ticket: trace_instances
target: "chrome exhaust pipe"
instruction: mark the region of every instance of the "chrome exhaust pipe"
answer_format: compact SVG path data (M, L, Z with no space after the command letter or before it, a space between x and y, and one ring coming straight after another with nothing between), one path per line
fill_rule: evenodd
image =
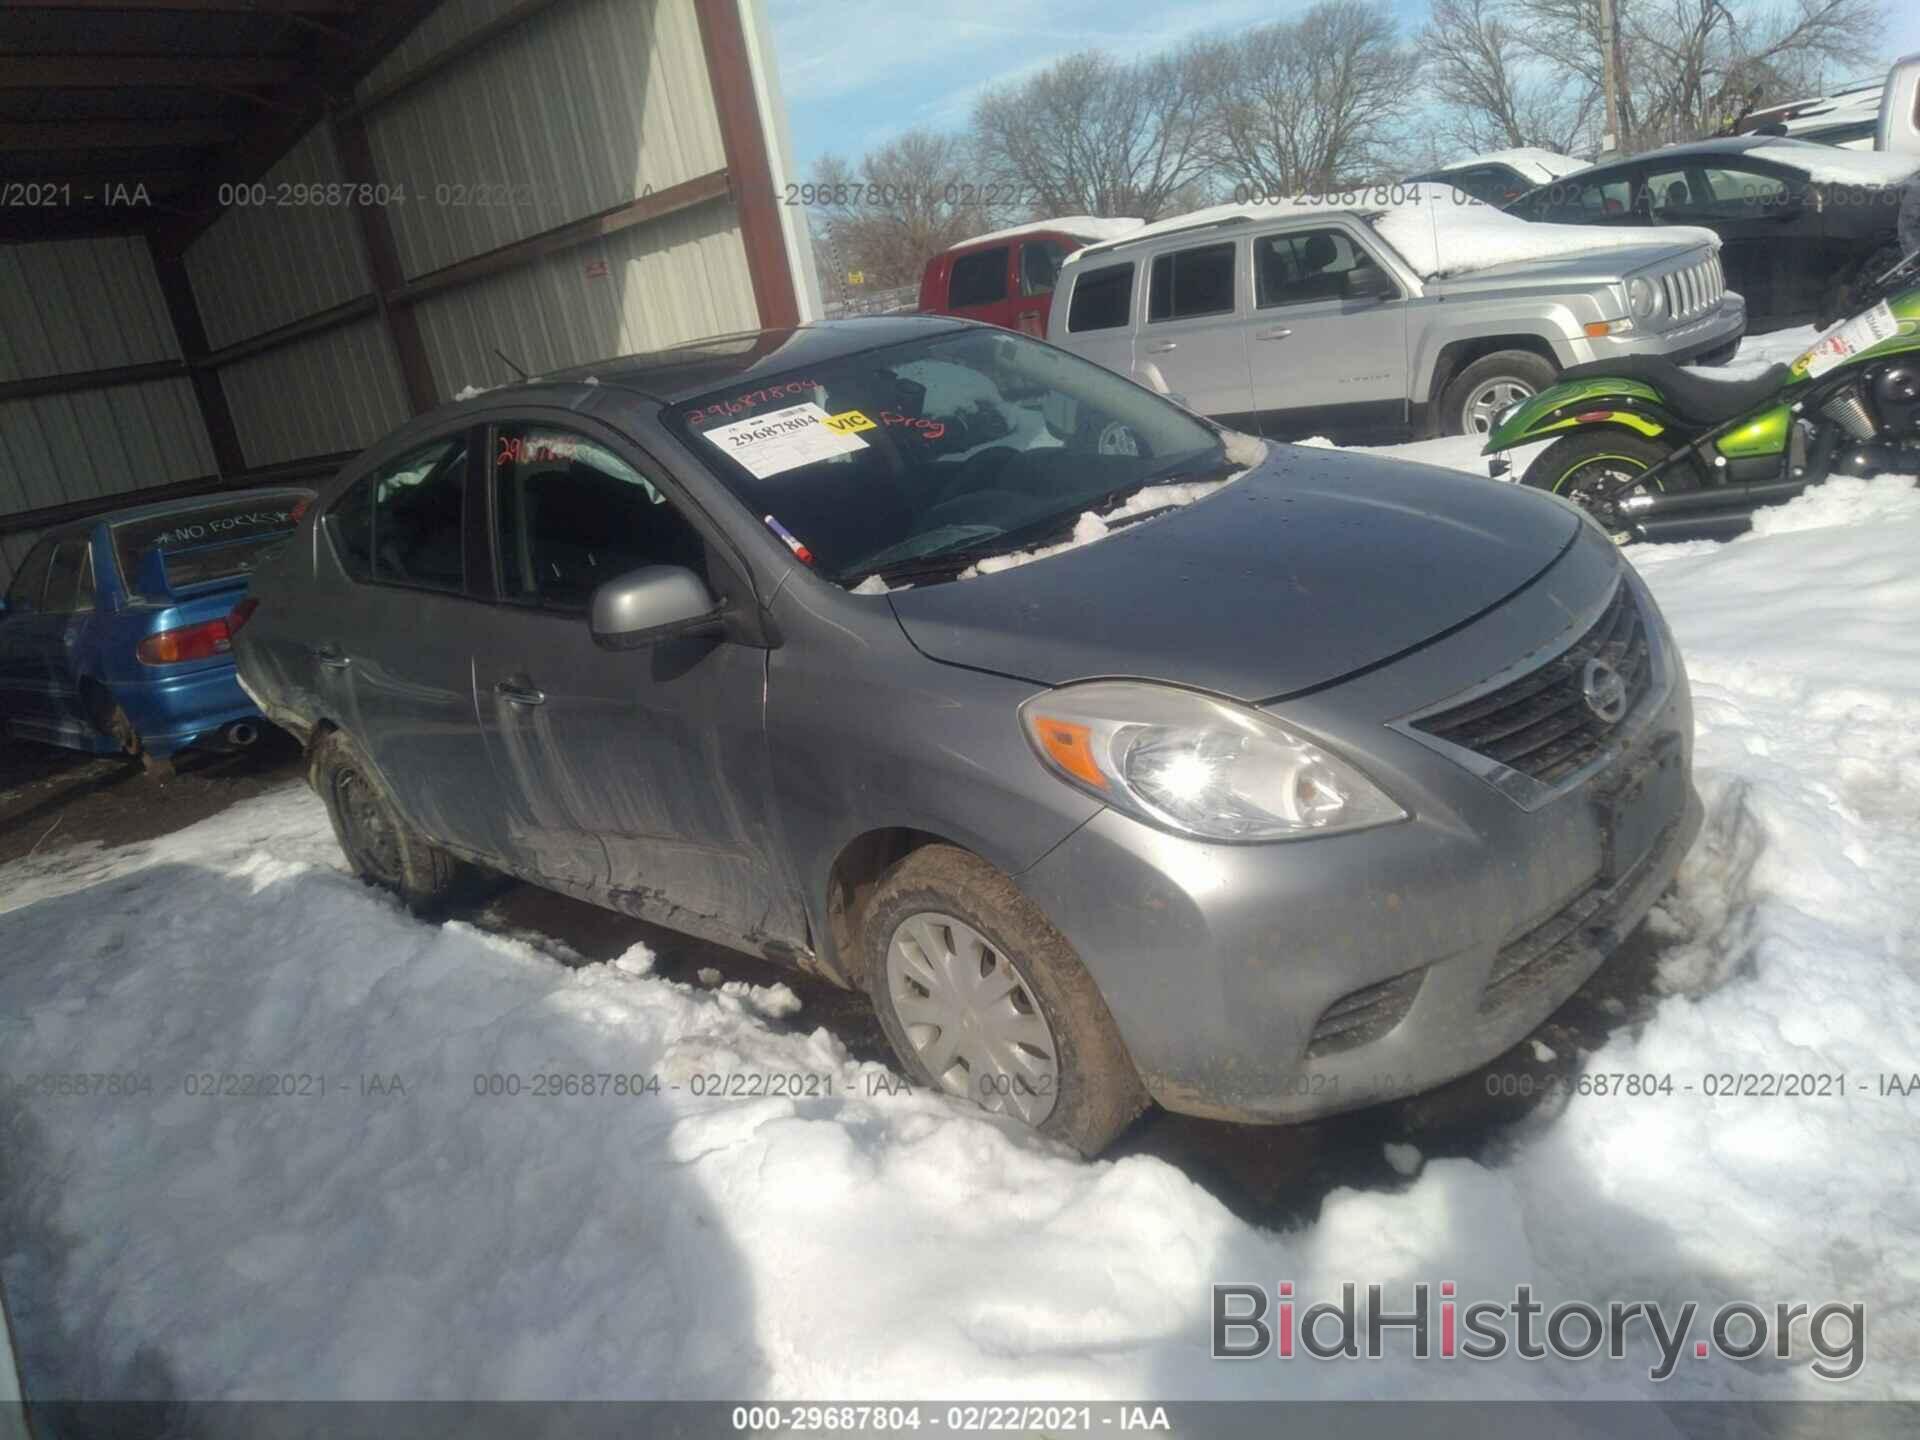
M235 749L244 749L250 747L259 739L259 727L250 721L238 721L229 725L223 733L225 743Z

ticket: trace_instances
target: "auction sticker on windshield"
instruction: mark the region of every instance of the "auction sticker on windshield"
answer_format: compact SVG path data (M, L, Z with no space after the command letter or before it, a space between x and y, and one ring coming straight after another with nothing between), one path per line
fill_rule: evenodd
M1893 336L1898 330L1898 322L1887 302L1883 300L1872 308L1849 320L1831 334L1826 336L1795 362L1792 368L1796 371L1803 371L1811 378L1816 378L1865 350Z
M818 404L809 401L703 432L703 438L722 449L757 478L769 478L804 465L865 449L866 442L844 428L845 417L830 417ZM843 422L839 427L831 423L837 418Z

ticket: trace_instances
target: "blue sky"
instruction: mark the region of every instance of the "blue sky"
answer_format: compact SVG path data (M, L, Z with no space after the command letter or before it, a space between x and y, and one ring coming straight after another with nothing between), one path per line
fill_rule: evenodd
M944 0L940 5L863 3L859 0L765 0L774 35L776 62L789 113L797 177L806 177L821 154L833 150L856 162L866 150L918 125L942 130L962 128L980 91L1027 74L1079 49L1102 48L1123 57L1150 53L1199 35L1298 14L1310 0ZM1920 5L1910 0L1888 0L1885 56L1865 57L1858 73L1871 76L1897 54L1920 51ZM1426 0L1392 0L1409 31L1423 21L1430 7Z

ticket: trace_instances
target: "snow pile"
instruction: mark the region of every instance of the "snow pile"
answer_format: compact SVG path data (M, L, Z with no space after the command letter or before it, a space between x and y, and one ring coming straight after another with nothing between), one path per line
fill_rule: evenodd
M1086 1165L1005 1124L898 1083L800 1019L786 987L688 986L655 977L644 946L609 964L565 968L544 948L458 924L426 925L345 875L321 806L294 786L149 844L45 853L0 869L0 1049L10 1075L144 1074L151 1090L73 1096L0 1089L0 1261L30 1393L258 1397L1155 1397L1920 1397L1920 1220L1913 1102L1877 1090L1920 1057L1920 571L1920 509L1905 481L1834 482L1767 516L1760 533L1730 543L1632 550L1673 624L1693 678L1708 825L1658 923L1672 940L1653 1017L1588 1058L1589 1073L1672 1074L1671 1095L1575 1094L1477 1162L1393 1152L1406 1180L1391 1192L1334 1191L1314 1224L1282 1235L1245 1225L1178 1169L1148 1156ZM1314 1300L1375 1281L1404 1303L1412 1283L1454 1281L1464 1302L1531 1285L1548 1308L1566 1299L1700 1301L1695 1337L1720 1301L1858 1301L1866 1307L1865 1370L1837 1386L1810 1374L1803 1326L1793 1361L1682 1360L1659 1386L1645 1327L1629 1327L1629 1362L1412 1362L1405 1338L1383 1363L1208 1360L1210 1283L1284 1281ZM1845 1093L1799 1099L1706 1096L1706 1075L1845 1073ZM208 1095L226 1074L322 1078L325 1094ZM799 1094L726 1096L707 1077L779 1075ZM537 1076L594 1076L597 1093L530 1094Z
M1804 170L1816 181L1841 185L1877 186L1898 186L1920 167L1920 157L1867 150L1844 149L1815 142L1779 138L1747 150L1747 156Z
M1060 232L1090 243L1098 243L1123 237L1143 228L1146 222L1138 218L1123 217L1107 218L1084 215L1074 215L1024 223L964 240L949 248L956 249L981 243L1007 239L1038 232Z

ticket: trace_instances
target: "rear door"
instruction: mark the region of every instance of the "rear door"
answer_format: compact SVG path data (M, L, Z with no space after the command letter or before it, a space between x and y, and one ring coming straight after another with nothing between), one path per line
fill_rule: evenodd
M722 589L719 552L659 469L610 429L565 413L497 420L486 451L500 597L473 657L479 710L491 765L519 845L543 874L567 888L585 888L617 908L720 939L752 936L763 927L770 901L766 798L772 793L763 726L765 651L714 638L676 637L643 648L611 649L594 642L587 617L596 587L644 566L682 566Z
M321 527L343 583L320 590L324 612L307 623L315 686L325 708L365 747L403 814L428 837L471 853L500 857L504 841L495 793L474 706L471 655L477 632L486 618L489 578L468 554L481 532L481 517L472 513L476 430L456 427L377 467L348 488L329 509Z
M1832 282L1835 257L1824 250L1820 215L1809 205L1804 178L1783 169L1733 156L1726 164L1708 165L1693 159L1678 167L1649 166L1647 192L1654 223L1705 226L1721 236L1720 259L1729 287L1744 295L1751 322L1770 328L1812 320L1822 290Z
M948 273L947 314L1017 329L1016 311L1020 308L1014 272L1014 245L1002 243L954 255Z
M84 534L59 540L52 555L42 605L41 659L43 664L49 723L60 733L63 743L89 745L96 736L78 687L94 609L95 590L91 540Z
M1233 419L1254 410L1249 366L1244 242L1230 239L1189 245L1155 254L1150 261L1146 318L1136 346L1135 377L1150 381L1147 366L1156 367L1170 391L1182 396L1190 408L1204 415Z
M1354 229L1323 224L1252 237L1253 267L1252 379L1256 407L1270 433L1290 434L1323 426L1369 426L1404 421L1408 386L1406 350L1408 301L1403 286Z

